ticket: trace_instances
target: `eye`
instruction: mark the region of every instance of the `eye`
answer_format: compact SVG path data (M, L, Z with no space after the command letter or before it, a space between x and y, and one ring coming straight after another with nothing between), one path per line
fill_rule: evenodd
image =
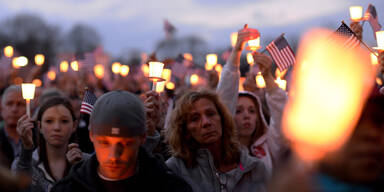
M256 109L254 108L250 108L249 111L251 113L256 113Z
M99 140L98 142L101 146L105 147L109 145L109 142L105 140Z
M64 119L63 118L62 123L66 124L70 122L69 121L68 119Z
M196 115L192 115L189 120L193 122L200 120L199 119L199 115L195 114Z
M49 119L47 119L46 121L45 119L45 123L49 124L53 122L53 120Z
M207 116L210 116L211 117L216 115L216 112L213 110L208 110L207 112Z
M242 113L243 109L240 107L239 106L236 110L236 114L238 114Z

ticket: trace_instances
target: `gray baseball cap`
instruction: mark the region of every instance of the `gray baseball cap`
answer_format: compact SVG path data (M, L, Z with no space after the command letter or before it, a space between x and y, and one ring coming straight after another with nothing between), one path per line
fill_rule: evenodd
M125 137L132 137L141 135L146 132L146 117L144 107L142 101L135 95L129 92L125 91L112 91L102 95L96 102L92 113L90 119L90 129L93 134L106 136Z

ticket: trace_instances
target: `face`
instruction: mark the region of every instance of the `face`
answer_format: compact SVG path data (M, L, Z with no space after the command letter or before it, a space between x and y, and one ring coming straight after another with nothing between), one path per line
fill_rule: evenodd
M205 98L202 98L193 103L193 106L190 113L188 114L187 121L187 129L190 135L201 145L209 145L219 141L222 135L222 131L221 118L213 102Z
M2 102L2 109L1 114L4 120L6 125L10 127L15 127L17 126L17 122L20 117L26 113L25 105L25 101L22 97L22 93L17 91L10 91L12 92L8 92L5 96L3 101Z
M50 145L56 147L61 147L67 145L71 135L75 130L75 124L71 115L70 111L63 105L56 105L58 106L53 106L49 108L43 113L42 118L40 122L40 131L49 146Z
M238 136L243 137L251 136L254 131L256 127L257 114L258 110L255 105L253 101L248 97L244 96L240 96L238 100L236 111L235 120L238 131Z
M90 132L90 137L95 149L96 154L99 165L99 170L102 175L108 178L113 179L124 179L134 174L136 164L140 145L144 143L145 136L130 137L112 137L108 136L94 135Z
M346 180L354 182L362 183L374 181L380 177L384 170L384 117L384 111L372 105L368 109L364 110L362 117L350 139L339 153L333 154L334 158L333 161L328 161L328 166L334 168L336 173L341 173Z

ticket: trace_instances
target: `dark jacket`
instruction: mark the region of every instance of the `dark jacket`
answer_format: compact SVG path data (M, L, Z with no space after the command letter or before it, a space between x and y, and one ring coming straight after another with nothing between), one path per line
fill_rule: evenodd
M2 164L6 167L10 169L13 161L14 159L14 152L11 144L10 144L5 132L3 121L0 125L0 163Z
M184 192L192 192L191 188L184 180L172 173L170 169L166 166L164 162L148 154L144 148L140 148L138 162L138 172L129 178L127 183L130 184L126 187L126 191L155 191L162 192L160 191L169 192L177 191ZM73 166L68 176L61 180L52 188L52 192L80 191L82 192L95 191L93 192L105 191L103 184L97 173L98 162L95 153L90 158L82 163L77 164Z

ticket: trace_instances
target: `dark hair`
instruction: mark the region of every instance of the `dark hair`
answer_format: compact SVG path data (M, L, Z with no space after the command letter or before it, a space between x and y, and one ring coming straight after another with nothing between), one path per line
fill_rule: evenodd
M48 98L44 101L41 104L39 110L37 114L37 121L41 122L44 112L48 109L55 106L62 105L69 110L70 113L72 117L72 120L75 121L76 117L72 108L72 106L70 102L66 97L58 96L54 96L49 98ZM46 141L41 133L39 132L37 136L38 143L39 149L38 147L39 157L39 161L43 162L44 167L50 176L53 178L49 167L46 150ZM74 141L76 137L75 136L75 131L71 136L69 140L69 142ZM68 172L70 167L68 162L67 161L67 166L65 171L64 174L65 176Z

